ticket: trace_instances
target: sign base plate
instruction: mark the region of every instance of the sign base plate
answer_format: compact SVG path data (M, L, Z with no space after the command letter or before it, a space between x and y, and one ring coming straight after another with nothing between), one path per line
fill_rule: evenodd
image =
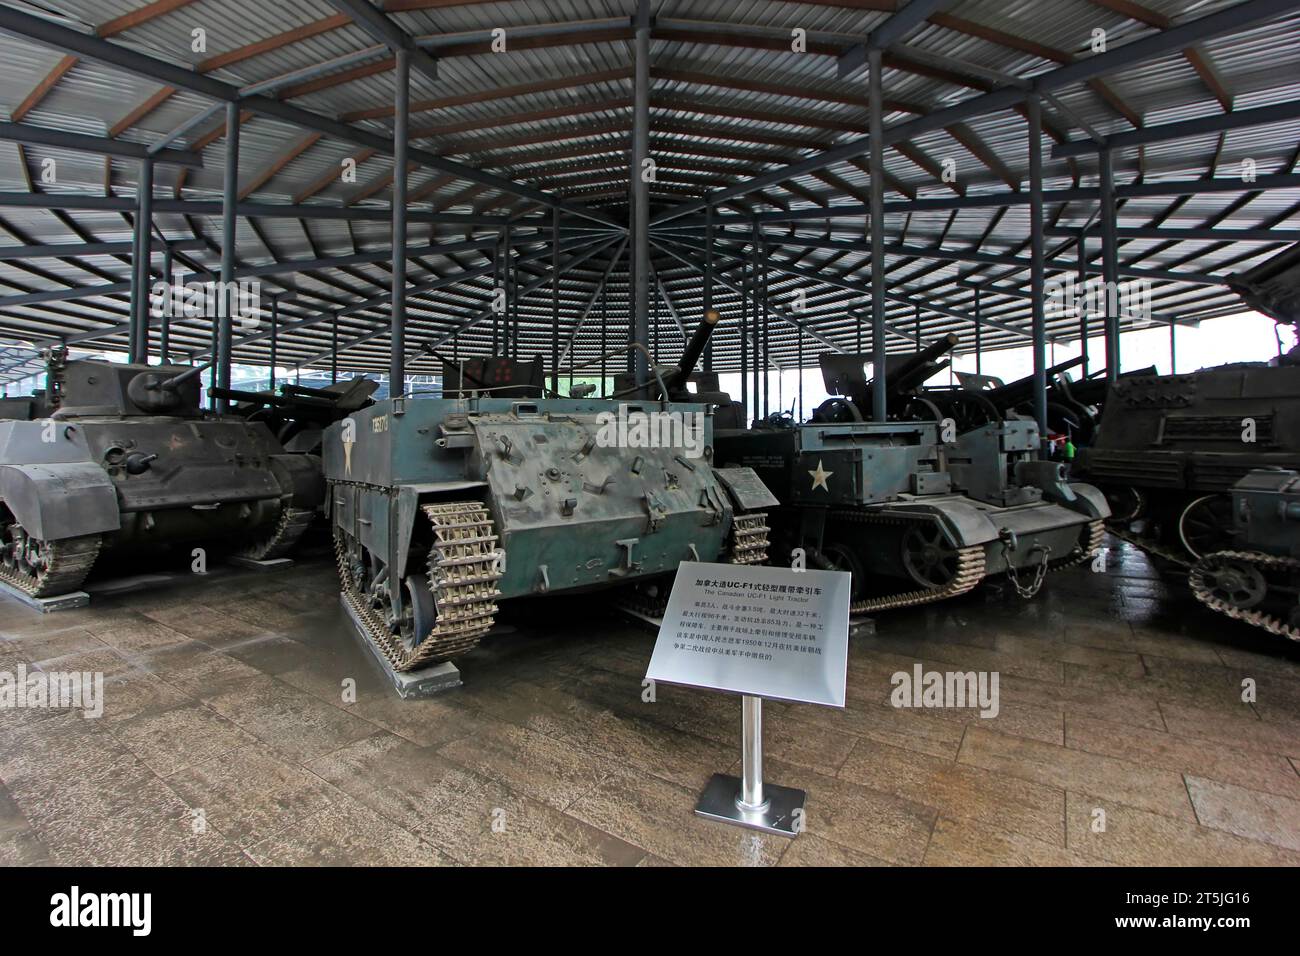
M697 815L713 820L794 838L802 828L803 821L799 813L805 805L806 793L802 790L777 786L763 782L763 793L768 805L765 811L745 811L736 804L742 785L741 779L732 775L714 774L701 795L695 811Z

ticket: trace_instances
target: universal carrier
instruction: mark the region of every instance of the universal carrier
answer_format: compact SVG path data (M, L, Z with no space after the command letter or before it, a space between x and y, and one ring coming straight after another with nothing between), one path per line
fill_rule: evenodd
M490 629L501 600L638 584L672 574L681 560L760 563L766 558L767 530L762 509L776 502L748 469L714 469L712 420L705 405L636 399L624 401L520 397L517 384L504 397L461 391L456 397L388 399L327 428L323 456L343 594L375 644L399 671L464 655ZM621 410L624 418L644 413L675 416L701 430L694 441L625 448L611 442ZM672 377L686 378L713 328L707 321L697 330ZM505 370L500 380L526 380Z
M891 405L913 420L870 422L870 386L862 369L868 355L822 356L828 392L845 396L822 403L809 423L797 425L778 419L747 431L731 431L718 435L719 462L753 468L782 503L770 516L776 554L783 560L796 548L804 549L810 566L851 571L854 614L938 601L968 591L989 575L1005 572L1021 595L1032 596L1048 571L1083 561L1100 546L1108 509L1103 495L1092 486L1067 480L1063 463L1039 459L1040 438L1036 422L997 415L978 427L951 436L957 423L942 421L932 407L906 399L913 387L944 367L934 361L956 344L952 335L912 355L891 361L886 380Z

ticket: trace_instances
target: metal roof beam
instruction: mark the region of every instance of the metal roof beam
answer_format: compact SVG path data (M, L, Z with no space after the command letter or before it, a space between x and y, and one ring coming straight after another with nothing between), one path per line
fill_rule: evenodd
M307 130L315 131L339 140L370 148L389 156L393 155L394 145L391 139L265 96L243 96L236 87L183 67L0 5L0 31L62 50L222 102L240 102L245 108ZM411 149L409 158L429 168L455 174L459 178L553 207L558 207L567 213L617 226L624 225L606 213L562 201L547 193L445 158L427 151Z
M1300 101L1293 100L1264 107L1240 110L1182 121L1145 127L1101 138L1100 142L1089 140L1080 140L1057 144L1052 148L1052 157L1056 159L1090 154L1102 150L1146 145L1194 136L1283 122L1300 117Z
M1030 263L1028 259L1011 255L896 244L884 247L886 254L919 258L927 258L992 265L1011 266L1028 270ZM1120 267L1118 274L1130 278L1146 278L1155 281L1174 281L1203 285L1226 286L1226 278L1198 273L1179 273L1166 270L1126 268ZM861 241L829 240L770 234L765 234L765 242L774 245L865 252L869 252L869 243ZM1100 273L1102 268L1089 265L1086 270L1091 273Z
M1043 73L1033 78L1029 86L1002 87L890 127L884 131L884 145L912 138L972 117L1011 108L1021 102L1032 92L1042 93L1092 79L1183 48L1197 42L1239 29L1251 23L1294 12L1296 0L1247 0L1232 7ZM859 137L815 155L661 212L651 222L659 223L700 210L710 203L715 204L866 154L870 137ZM1096 144L1089 142L1088 150L1096 150Z
M355 24L374 39L395 51L404 51L409 55L411 66L431 80L438 80L438 70L436 60L422 49L409 34L382 12L366 0L328 0L329 4L342 13L350 16Z
M133 250L133 241L99 242L44 244L8 246L0 246L0 261L34 258L51 258L112 255L129 255ZM189 250L198 250L206 247L202 240L182 240L170 244L172 249Z
M839 57L837 63L837 78L843 79L867 65L867 54L870 49L884 50L892 45L946 4L950 0L911 0L907 5L870 33L864 43L854 45Z
M0 139L30 145L42 145L65 149L138 160L149 158L151 154L145 146L113 139L18 123L0 122ZM203 168L203 158L194 152L166 149L151 155L156 162L192 168Z
M1193 228L1159 227L1116 227L1114 231L1119 239L1140 239L1170 241L1206 241L1285 242L1300 241L1300 230L1273 229ZM1046 230L1047 235L1054 237L1075 238L1079 232L1078 228L1062 227L1051 227ZM1094 224L1087 229L1093 236L1100 233L1100 225Z

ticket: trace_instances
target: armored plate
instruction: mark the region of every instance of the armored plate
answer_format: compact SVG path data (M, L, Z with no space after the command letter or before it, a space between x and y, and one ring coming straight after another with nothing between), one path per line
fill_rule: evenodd
M744 467L714 468L713 473L730 493L741 508L747 510L761 509L779 506L779 502L762 482L751 468Z

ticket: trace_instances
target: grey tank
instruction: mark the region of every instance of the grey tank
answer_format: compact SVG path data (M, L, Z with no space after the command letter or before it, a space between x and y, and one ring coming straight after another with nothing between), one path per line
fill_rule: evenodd
M187 366L149 366L86 360L64 361L55 355L50 376L51 413L43 419L0 421L0 579L37 597L75 591L102 552L153 551L172 546L200 547L262 559L284 556L307 527L323 501L324 486L318 457L287 454L265 425L201 410L197 370Z

